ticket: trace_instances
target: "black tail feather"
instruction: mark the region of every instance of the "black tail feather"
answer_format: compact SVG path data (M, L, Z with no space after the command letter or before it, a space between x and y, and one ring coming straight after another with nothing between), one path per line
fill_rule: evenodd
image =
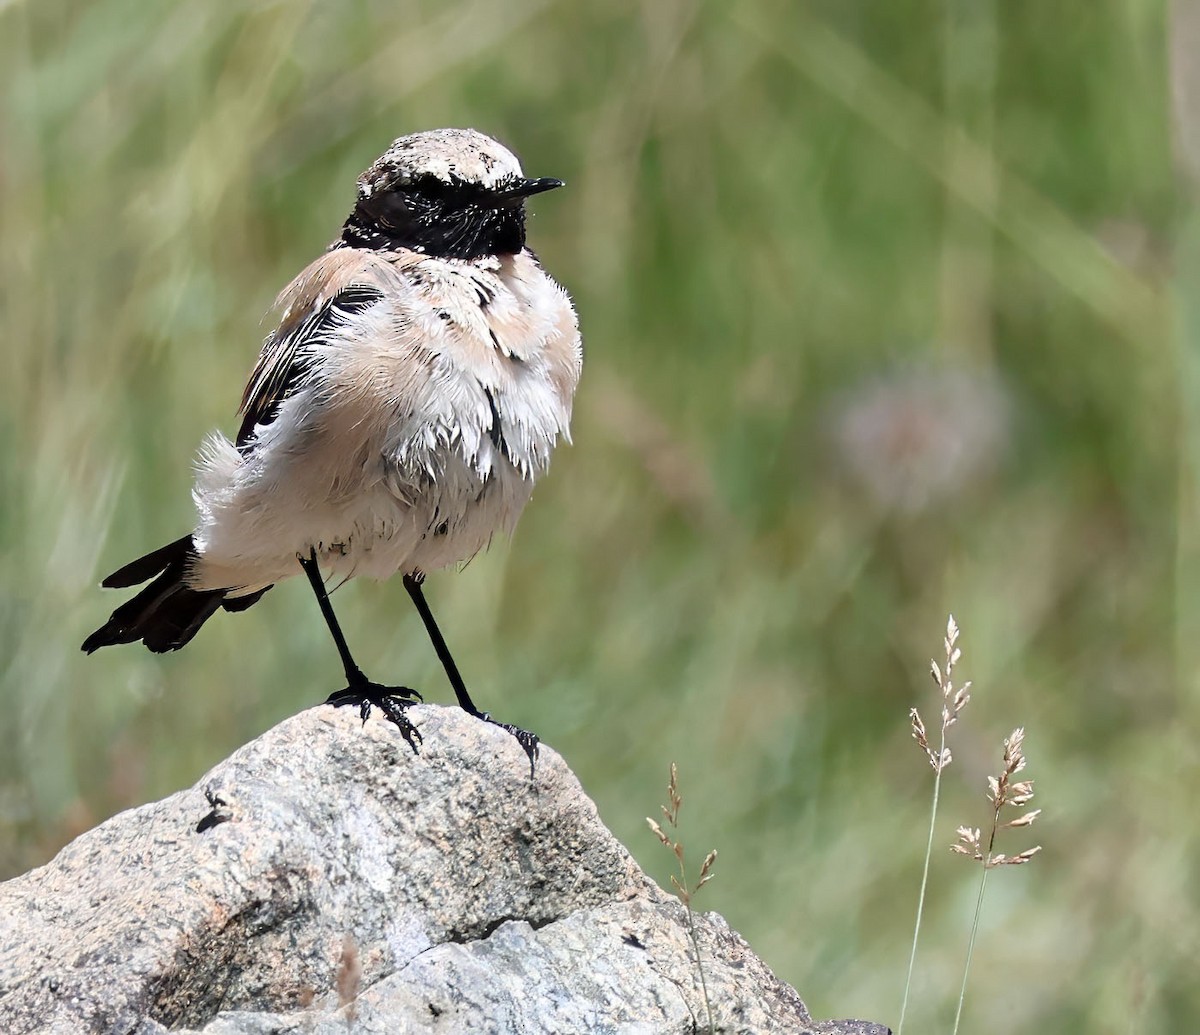
M221 605L226 612L236 613L241 612L256 604L267 591L271 589L274 585L269 585L264 588L249 594L238 596L230 596L223 600Z
M221 605L226 596L227 590L195 590L186 585L187 572L196 555L192 537L187 536L130 563L105 579L103 585L118 588L130 586L154 578L153 582L115 610L108 621L85 640L81 648L89 654L104 646L141 641L152 651L158 653L179 649L192 639L201 626Z
M143 584L177 562L187 562L194 554L193 537L189 534L141 557L125 565L105 578L101 585L106 588L126 588Z

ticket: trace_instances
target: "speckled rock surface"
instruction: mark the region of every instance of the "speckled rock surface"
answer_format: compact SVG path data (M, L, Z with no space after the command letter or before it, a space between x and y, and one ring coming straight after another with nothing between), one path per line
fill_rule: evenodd
M284 722L222 762L192 789L115 817L68 845L50 864L0 885L0 1033L203 1033L488 1032L690 1033L706 1017L681 905L650 882L607 829L561 757L544 748L532 783L522 750L509 735L452 709L420 705L409 712L425 738L419 756L383 721L360 722L349 710L313 709ZM709 994L720 1031L884 1035L886 1029L859 1021L813 1023L797 993L777 979L718 915L706 913L697 923ZM225 803L212 810L205 791Z

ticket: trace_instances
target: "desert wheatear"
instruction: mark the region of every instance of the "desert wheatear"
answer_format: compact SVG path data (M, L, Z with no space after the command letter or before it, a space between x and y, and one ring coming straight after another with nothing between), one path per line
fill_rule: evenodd
M329 704L359 706L364 722L373 705L398 726L415 749L419 735L404 714L416 691L370 682L354 661L330 604L322 571L340 579L401 575L463 709L493 722L474 705L422 593L423 573L471 558L498 532L512 530L559 437L566 438L582 357L576 314L567 295L525 247L525 199L562 185L558 179L528 179L511 151L477 131L446 129L400 137L358 180L357 201L337 240L283 290L277 301L279 324L267 337L244 394L236 440L215 432L202 446L193 495L199 518L195 531L122 567L103 581L107 588L145 586L82 644L85 651L139 640L155 653L180 649L218 609L239 612L255 604L273 584L302 572L310 582L345 669L347 686L328 697ZM537 737L502 723L516 737L534 761Z

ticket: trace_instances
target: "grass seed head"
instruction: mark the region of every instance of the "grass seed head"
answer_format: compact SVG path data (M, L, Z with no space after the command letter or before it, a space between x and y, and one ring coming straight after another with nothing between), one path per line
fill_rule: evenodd
M958 841L949 847L956 853L982 862L988 868L1006 865L1021 865L1031 860L1042 848L1038 845L1014 855L992 852L998 831L1003 829L1029 827L1041 813L1041 808L1027 811L1010 820L1001 822L1002 811L1007 808L1024 808L1033 799L1033 780L1012 780L1013 776L1025 768L1027 760L1023 752L1024 728L1018 727L1004 740L1003 767L999 775L987 776L987 796L992 806L992 821L988 843L985 851L979 829L958 827Z

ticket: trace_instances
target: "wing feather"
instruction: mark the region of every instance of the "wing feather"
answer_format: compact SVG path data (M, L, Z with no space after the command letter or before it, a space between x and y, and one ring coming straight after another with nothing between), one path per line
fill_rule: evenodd
M284 402L304 384L313 364L316 348L325 338L384 297L384 285L379 263L361 253L344 252L327 254L303 272L281 295L277 304L285 309L278 328L267 337L245 389L239 410L242 420L236 439L236 447L246 453L253 447L256 430L273 422Z

